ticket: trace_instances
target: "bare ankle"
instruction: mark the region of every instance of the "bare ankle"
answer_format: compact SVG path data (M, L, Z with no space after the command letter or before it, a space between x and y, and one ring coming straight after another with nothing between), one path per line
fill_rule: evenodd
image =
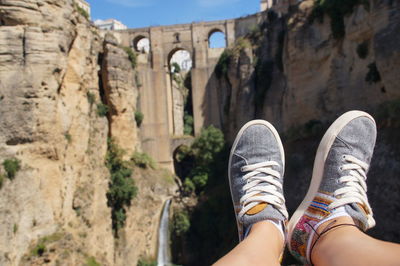
M338 253L338 250L342 250L343 246L349 244L348 242L351 241L354 234L360 233L359 229L355 225L354 221L351 217L343 216L326 222L321 225L317 229L317 233L320 234L314 237L312 244L313 247L310 252L310 256L313 263L320 265L326 265L325 262L329 262L329 265L335 265L334 261Z

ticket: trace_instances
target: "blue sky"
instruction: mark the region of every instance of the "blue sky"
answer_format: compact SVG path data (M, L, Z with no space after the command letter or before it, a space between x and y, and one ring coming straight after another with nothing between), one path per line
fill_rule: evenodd
M86 0L91 4L92 20L114 18L119 20L130 28L166 25L204 21L218 20L222 19L235 18L255 13L259 11L259 4L260 0Z

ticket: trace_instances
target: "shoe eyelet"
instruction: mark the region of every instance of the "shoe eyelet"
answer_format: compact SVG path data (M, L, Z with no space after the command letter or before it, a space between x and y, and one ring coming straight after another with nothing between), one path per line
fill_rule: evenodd
M244 167L242 167L240 168L241 172L244 172Z
M343 155L342 158L345 159L347 158L346 155Z
M341 165L339 168L340 171L343 171L343 167Z

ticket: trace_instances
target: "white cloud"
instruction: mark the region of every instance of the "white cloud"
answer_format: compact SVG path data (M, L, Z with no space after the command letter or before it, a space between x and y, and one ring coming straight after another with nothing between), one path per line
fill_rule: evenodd
M198 5L202 7L216 7L218 6L231 4L239 2L241 0L197 0Z
M144 7L151 6L155 3L154 2L153 0L106 0L111 3L128 7L135 7L133 8L140 7Z

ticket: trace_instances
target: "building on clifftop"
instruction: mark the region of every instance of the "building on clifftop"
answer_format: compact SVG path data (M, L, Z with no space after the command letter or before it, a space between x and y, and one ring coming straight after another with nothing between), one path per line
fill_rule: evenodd
M113 19L102 20L98 19L99 20L94 21L94 23L99 29L106 30L122 30L127 29L127 26L125 25L121 22L117 20Z

